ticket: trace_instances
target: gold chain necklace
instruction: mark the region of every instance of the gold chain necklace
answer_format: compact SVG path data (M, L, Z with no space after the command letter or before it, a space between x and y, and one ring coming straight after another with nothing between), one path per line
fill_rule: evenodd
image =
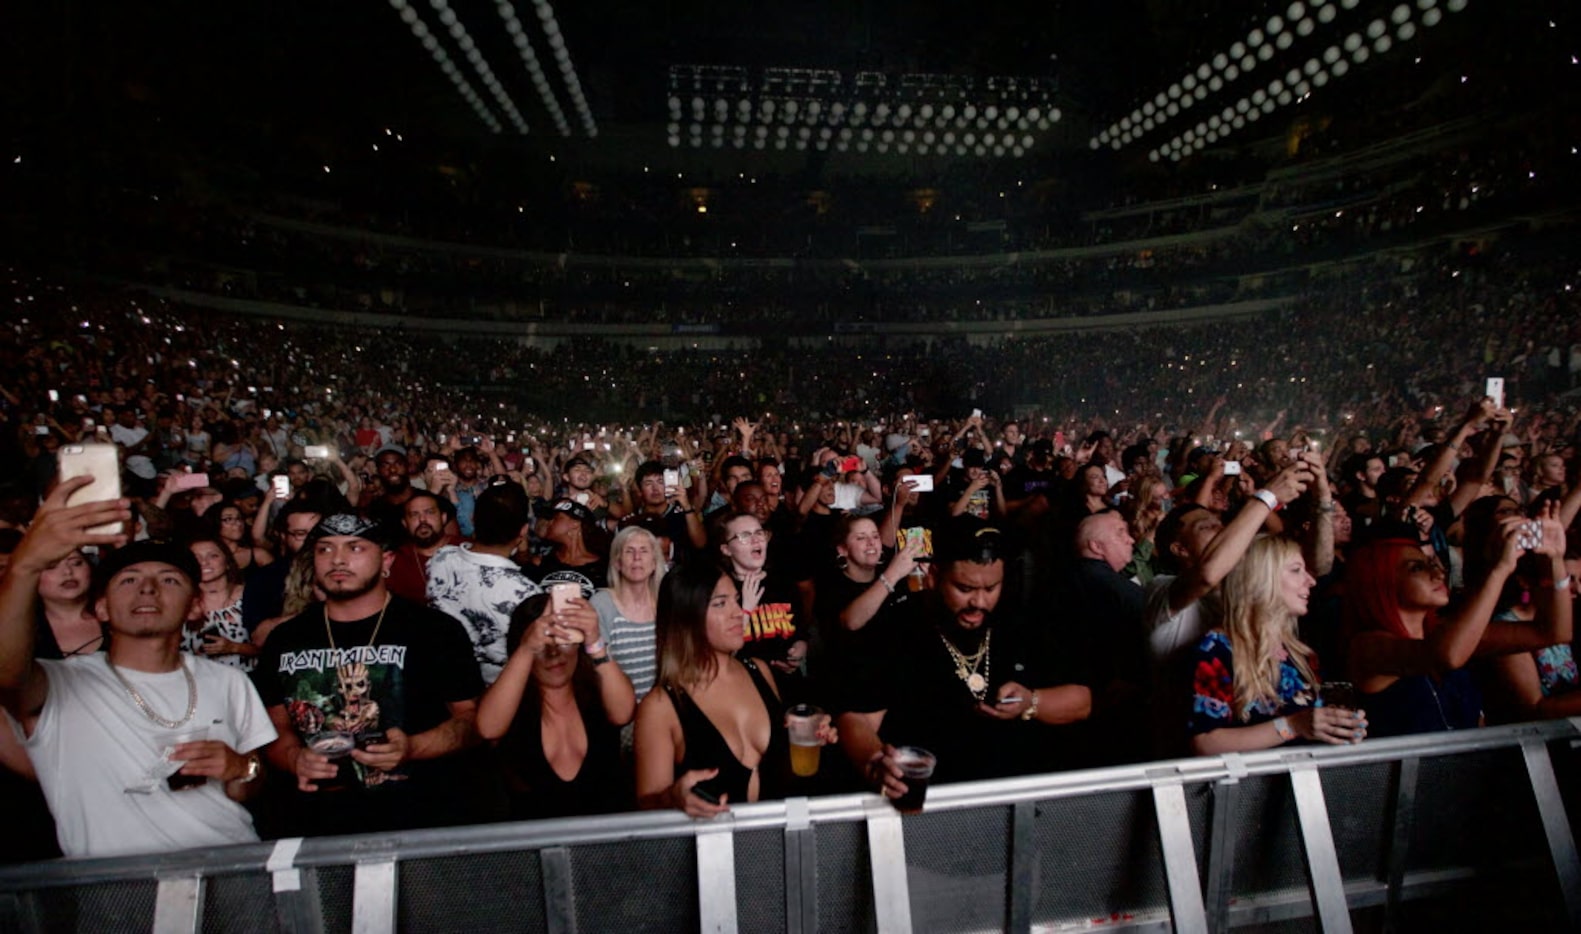
M197 703L197 687L195 678L183 659L179 661L187 685L188 699L187 710L181 719L173 721L159 716L126 677L120 673L117 667L106 658L106 663L110 670L126 691L136 706L145 717L156 724L169 729L177 729L188 723L195 714Z
M990 630L984 637L982 644L976 652L969 657L958 649L940 632L940 637L955 664L956 676L963 681L974 698L981 703L985 701L991 667L989 652L992 632ZM980 665L983 669L980 674L978 670Z
M328 611L327 601L323 609L324 624L329 645L338 663L339 659L339 650L333 637ZM391 599L387 594L367 645L368 648L374 645Z

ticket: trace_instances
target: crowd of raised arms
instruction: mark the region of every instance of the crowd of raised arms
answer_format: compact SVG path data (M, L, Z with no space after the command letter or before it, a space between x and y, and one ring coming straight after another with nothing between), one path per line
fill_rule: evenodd
M1581 685L1572 651L1578 485L1574 396L1581 356L1563 298L1533 297L1529 278L1488 273L1475 297L1512 323L1499 335L1463 316L1461 341L1414 321L1380 374L1352 341L1317 359L1290 352L1195 364L1179 329L1149 335L1148 346L1183 341L1164 378L1194 395L1137 399L1098 372L1116 335L1073 335L1059 344L948 351L990 400L995 364L1058 346L1046 367L1081 373L1108 408L978 412L970 396L909 408L892 395L860 392L862 369L827 353L833 397L804 381L760 382L806 363L783 349L680 358L649 391L706 406L687 381L735 382L758 406L662 422L637 384L598 400L632 399L625 422L536 416L519 404L441 388L440 362L477 372L476 383L555 378L571 387L582 370L495 343L465 353L417 338L239 321L13 278L20 308L0 348L0 561L1 765L12 821L0 850L7 859L136 853L254 840L657 808L708 818L742 802L860 790L905 794L900 747L931 750L940 783L1308 743L1328 744L1581 713ZM1234 387L1285 366L1294 375L1284 396L1254 399ZM934 351L920 347L871 363L879 383ZM815 705L813 740L787 732L787 709ZM76 478L98 445L112 446L111 467ZM1219 323L1217 340L1241 340L1258 325ZM1155 378L1116 358L1112 377ZM1450 299L1394 283L1425 303Z

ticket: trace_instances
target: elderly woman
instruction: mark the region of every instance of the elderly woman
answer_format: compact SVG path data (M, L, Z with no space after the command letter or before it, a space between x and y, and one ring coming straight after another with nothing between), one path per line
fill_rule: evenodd
M667 569L657 538L643 527L629 526L616 534L611 547L612 565L608 587L598 590L589 602L599 617L600 636L609 646L609 652L631 679L637 700L641 701L653 686L657 671L656 626L658 593Z

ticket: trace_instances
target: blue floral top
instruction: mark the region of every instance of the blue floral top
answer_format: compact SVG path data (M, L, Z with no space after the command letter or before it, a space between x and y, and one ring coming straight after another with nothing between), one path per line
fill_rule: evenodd
M1265 700L1254 702L1249 718L1243 721L1234 710L1235 697L1232 652L1228 636L1221 629L1208 632L1194 650L1193 661L1194 700L1188 726L1191 736L1222 728L1260 724L1290 712L1293 708L1321 706L1316 687L1305 680L1294 663L1288 659L1281 660L1278 688L1279 702L1275 704Z
M1571 643L1561 643L1534 652L1533 656L1538 670L1543 697L1550 697L1571 692L1581 686L1581 676L1573 652Z

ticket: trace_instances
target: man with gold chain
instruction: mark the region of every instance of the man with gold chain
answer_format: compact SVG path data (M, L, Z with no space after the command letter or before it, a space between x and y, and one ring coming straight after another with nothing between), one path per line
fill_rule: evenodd
M1086 719L1092 706L1088 687L1072 683L1059 669L1061 660L1046 641L1047 625L1034 625L999 610L1006 566L1005 543L999 531L970 517L959 517L935 535L935 558L929 570L929 587L898 631L875 678L868 684L848 686L838 725L842 746L857 771L885 797L897 797L907 790L894 754L897 746L917 746L933 752L937 759L934 783L981 779L1043 771L1057 766L1061 759L1059 731L1048 728Z
M391 531L378 522L348 513L325 517L309 536L316 585L326 596L270 633L253 677L280 737L266 752L270 765L291 777L292 788L275 805L281 833L308 835L365 832L466 823L473 819L477 802L468 784L477 774L464 752L477 742L473 723L482 683L470 640L459 621L443 613L390 594L386 581L395 555L390 549Z
M66 856L115 856L257 841L251 818L240 803L260 788L261 763L255 751L276 737L256 692L240 670L180 652L184 623L201 615L195 560L187 547L154 542L127 544L125 534L98 534L101 527L122 527L132 517L126 499L66 506L68 496L91 483L85 476L61 482L45 501L0 583L0 701L11 719L0 718L22 740L55 817L60 847ZM34 623L37 585L43 571L83 546L122 546L108 552L97 568L93 609L110 636L107 651L56 661L34 659Z

